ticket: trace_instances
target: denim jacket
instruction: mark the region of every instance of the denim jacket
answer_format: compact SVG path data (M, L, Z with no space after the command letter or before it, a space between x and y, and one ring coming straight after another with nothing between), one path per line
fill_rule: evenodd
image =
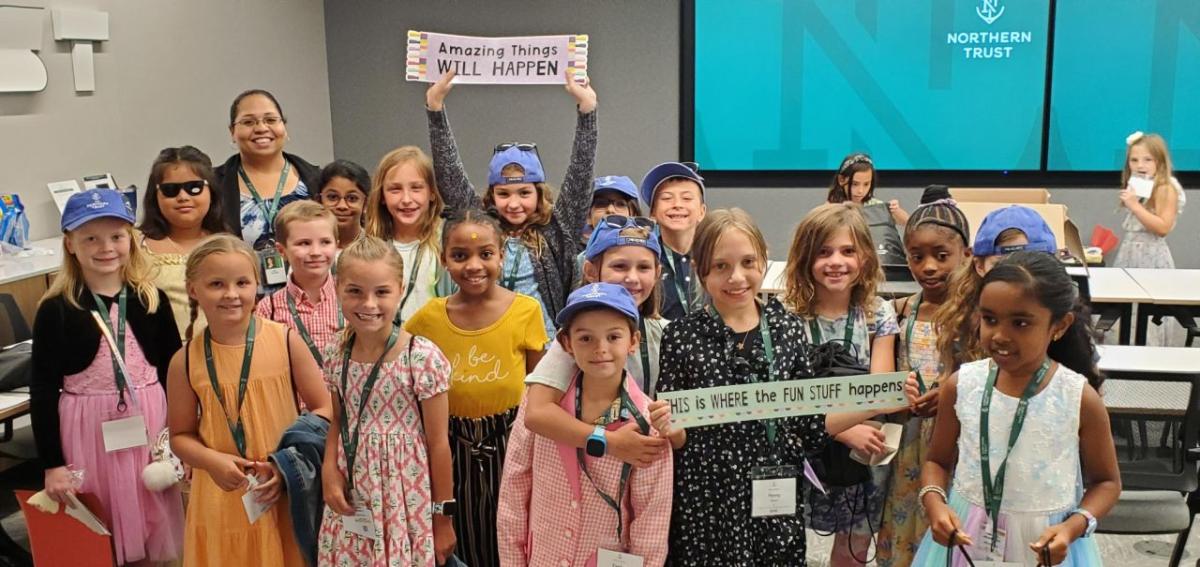
M311 413L304 413L284 433L277 449L270 457L282 474L288 496L289 506L293 529L298 544L309 565L315 567L317 563L317 538L320 528L323 509L323 502L321 470L326 437L330 423L323 418Z

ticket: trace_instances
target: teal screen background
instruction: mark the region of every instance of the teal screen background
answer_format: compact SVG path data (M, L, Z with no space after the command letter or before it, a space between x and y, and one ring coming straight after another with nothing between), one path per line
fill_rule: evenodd
M1039 170L1042 166L1049 23L1052 0L694 0L693 155L705 170L832 170L850 152L867 151L882 170ZM1120 168L1126 135L1135 130L1160 132L1166 137L1178 170L1200 168L1200 0L1058 0L1055 4L1055 35L1047 168L1053 170L1111 170ZM993 35L982 43L954 43L948 35L1011 33L1031 41L1006 41Z

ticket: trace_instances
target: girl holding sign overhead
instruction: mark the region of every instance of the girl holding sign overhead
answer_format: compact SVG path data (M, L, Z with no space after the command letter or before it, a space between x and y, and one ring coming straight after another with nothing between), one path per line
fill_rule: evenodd
M554 320L576 280L576 257L580 250L579 238L588 220L592 196L592 181L597 139L596 122L597 97L586 78L582 83L568 77L565 88L577 104L577 121L570 163L557 200L553 200L536 144L526 143L504 143L497 145L489 166L487 187L481 205L499 216L503 230L504 261L500 283L502 287L533 297L541 304L548 336L554 334ZM450 212L480 207L480 201L467 176L444 109L444 101L451 88L454 74L449 72L428 89L426 97L432 155L438 188Z
M309 411L329 421L333 413L319 367L302 339L284 326L253 315L257 278L257 258L249 246L232 235L215 235L202 242L188 257L186 277L189 296L205 314L208 324L202 335L193 339L171 359L168 382L171 447L181 460L194 468L185 532L184 567L220 564L299 567L304 565L286 508L277 504L284 486L278 469L265 458L274 451L284 430L295 422L297 392Z
M804 416L720 424L677 430L671 426L669 403L659 400L649 405L651 426L670 440L674 449L674 493L669 542L668 565L804 565L806 549L804 507L799 478L805 464L805 455L821 449L833 436L871 416L867 413ZM767 258L765 240L751 218L741 209L714 210L700 223L692 250L696 270L709 304L667 327L662 343L661 372L657 386L658 393L713 387L812 377L804 325L775 299L763 306L756 300L765 273Z
M33 378L30 389L32 426L39 456L45 466L45 493L60 503L77 490L98 496L113 539L118 564L171 560L181 551L183 513L181 496L176 488L150 493L142 483L141 472L150 460L147 440L157 437L166 425L166 399L162 385L170 359L181 343L167 296L154 286L150 265L141 248L133 244L133 212L120 193L105 188L81 192L68 199L62 218L64 258L60 273L38 307L33 329Z

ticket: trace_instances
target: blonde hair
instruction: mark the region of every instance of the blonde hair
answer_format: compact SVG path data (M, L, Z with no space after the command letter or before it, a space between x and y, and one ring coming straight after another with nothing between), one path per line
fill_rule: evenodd
M403 280L404 264L402 257L389 240L385 240L371 235L361 235L342 250L336 263L336 273L343 275L339 279L339 291L349 265L354 262L382 263L392 268L395 273L395 278L400 287L401 297L405 293ZM339 349L343 350L349 346L354 336L354 331L352 325L346 325L341 334Z
M420 245L429 247L440 255L440 247L437 236L441 222L441 216L445 206L436 184L432 160L418 147L409 145L396 148L382 158L371 180L371 188L368 194L364 208L366 234L390 242L394 239L395 220L388 209L382 194L386 176L393 169L405 164L411 164L416 168L428 187L430 202L418 221Z
M692 247L693 268L697 275L697 281L702 282L711 272L716 247L725 234L734 230L744 233L749 239L758 256L758 263L765 273L767 262L767 249L764 237L750 215L743 210L737 207L728 209L717 209L707 214L697 228Z
M335 241L338 237L338 229L337 220L331 211L316 201L306 199L294 201L281 208L274 221L274 231L280 243L287 245L289 234L288 228L292 222L302 222L320 219L327 220L331 228Z
M241 254L251 263L254 280L258 284L258 257L248 244L239 238L227 233L219 233L208 237L203 240L189 253L185 268L185 282L190 285L198 279L200 266L211 256L218 254ZM189 321L185 334L188 338L193 336L194 324L197 318L198 304L189 294Z
M537 206L524 225L520 227L510 226L502 215L498 215L502 227L506 232L517 233L523 243L530 248L535 258L539 258L543 249L544 241L539 231L531 230L526 230L530 227L548 225L552 217L553 207L552 187L544 182L531 183L535 188L537 196ZM502 168L501 175L508 177L519 177L524 175L525 171L519 164L507 164ZM494 186L489 185L482 199L484 209L495 208L494 191Z
M1121 187L1126 187L1132 174L1129 162L1131 150L1136 146L1142 146L1156 162L1156 172L1154 180L1154 188L1149 199L1145 203L1146 208L1153 212L1158 212L1156 206L1163 198L1163 192L1174 191L1172 179L1172 162L1165 141L1159 134L1148 134L1140 137L1132 143L1128 144L1123 167L1121 181Z
M858 281L854 282L850 302L851 307L869 309L882 276L882 269L872 241L867 223L858 204L847 201L840 203L829 203L818 206L809 212L796 228L785 268L785 284L784 303L798 314L811 317L816 315L817 285L812 274L812 268L821 249L839 228L849 228L850 236L860 260Z
M157 273L152 263L140 246L134 243L136 235L132 223L125 227L129 241L129 251L128 260L120 269L121 280L133 290L148 312L153 313L157 311L159 304L159 291L155 285L154 280ZM65 231L62 243L63 262L60 269L52 284L40 300L43 301L61 295L70 306L80 309L85 309L78 303L78 298L86 287L82 268L77 257L68 250L68 241L71 237L71 231Z

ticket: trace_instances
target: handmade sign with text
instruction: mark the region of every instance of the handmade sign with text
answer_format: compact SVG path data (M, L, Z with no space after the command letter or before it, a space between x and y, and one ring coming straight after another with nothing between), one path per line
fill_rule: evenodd
M455 83L472 84L564 84L568 75L580 83L587 77L588 35L537 36L488 38L442 34L410 30L407 37L406 79L410 81L435 82L444 74L452 71L456 72Z

